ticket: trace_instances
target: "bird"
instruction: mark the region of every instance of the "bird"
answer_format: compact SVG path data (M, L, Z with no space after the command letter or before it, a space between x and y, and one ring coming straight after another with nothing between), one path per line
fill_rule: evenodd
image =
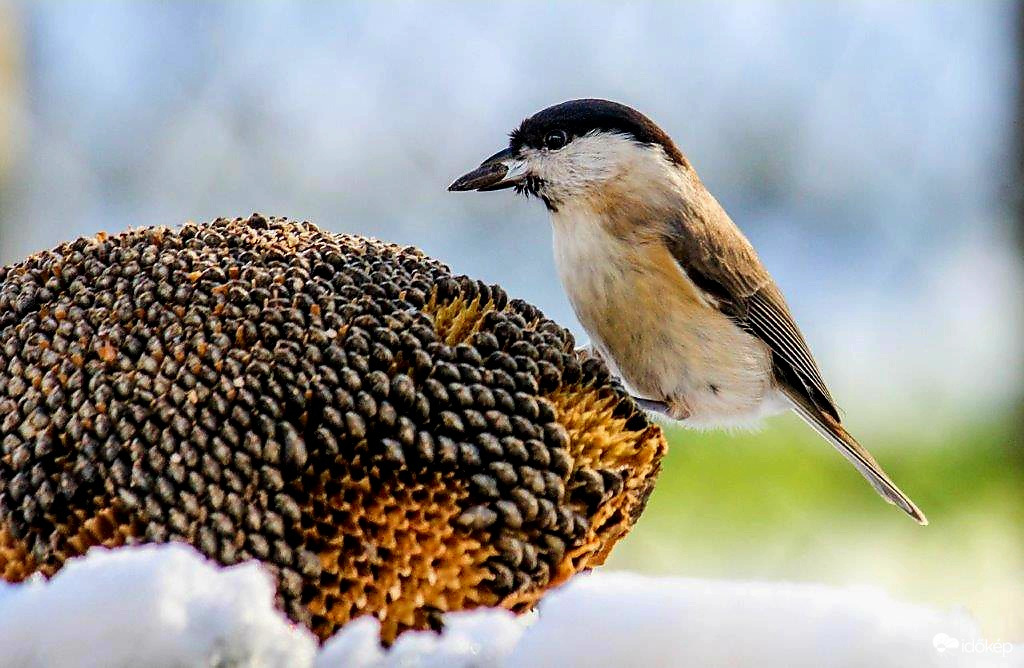
M762 417L792 410L844 456L882 496L924 526L926 515L897 486L868 451L845 429L836 403L780 289L750 242L703 183L687 157L654 121L629 106L603 99L576 99L551 106L526 118L509 136L509 145L448 186L450 191L492 191L511 188L523 196L540 198L550 215L557 272L577 318L590 337L589 354L600 358L634 395L640 407L697 429L756 425Z

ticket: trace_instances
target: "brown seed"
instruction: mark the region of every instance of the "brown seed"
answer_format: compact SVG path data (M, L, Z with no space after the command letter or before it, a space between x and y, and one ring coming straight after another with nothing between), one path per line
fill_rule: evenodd
M488 528L496 521L498 517L496 512L485 506L475 506L463 512L456 520L459 525L465 528L473 530L480 530Z

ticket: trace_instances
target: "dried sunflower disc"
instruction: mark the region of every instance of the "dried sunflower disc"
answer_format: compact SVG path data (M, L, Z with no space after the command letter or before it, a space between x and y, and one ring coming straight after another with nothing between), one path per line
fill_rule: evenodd
M570 333L500 288L457 276L421 252L362 237L324 233L312 224L255 216L83 238L0 269L0 577L16 582L36 572L49 575L91 546L183 541L224 565L258 558L277 579L279 603L290 617L324 638L356 615L375 614L388 641L403 630L436 627L440 613L483 605L528 610L547 589L602 561L639 515L655 479L666 442L598 360L579 360Z

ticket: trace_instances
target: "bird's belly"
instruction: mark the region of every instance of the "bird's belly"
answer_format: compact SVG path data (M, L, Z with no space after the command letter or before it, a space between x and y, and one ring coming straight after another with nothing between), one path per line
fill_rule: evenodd
M718 426L744 424L781 409L772 381L770 355L765 344L736 326L731 319L717 310L680 270L668 251L633 251L606 255L603 262L568 262L563 252L559 265L564 284L575 311L595 347L626 384L640 397L666 401L693 426Z

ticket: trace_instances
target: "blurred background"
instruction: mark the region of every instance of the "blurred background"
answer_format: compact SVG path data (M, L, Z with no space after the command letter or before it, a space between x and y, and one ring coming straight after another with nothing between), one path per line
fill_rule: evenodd
M329 230L362 233L421 247L461 272L502 285L583 336L556 279L544 207L507 194L447 194L447 183L504 145L507 133L524 117L550 104L581 96L612 98L643 110L671 134L755 245L787 295L853 430L929 515L931 526L920 528L880 501L853 469L793 417L771 419L762 431L725 434L670 430L671 451L647 513L612 557L610 568L733 579L801 580L881 586L899 597L945 608L963 605L978 619L986 639L1024 641L1024 454L1021 380L1024 368L1021 173L1022 6L1011 3L567 3L24 3L0 0L0 264L96 231L263 212L308 219Z

